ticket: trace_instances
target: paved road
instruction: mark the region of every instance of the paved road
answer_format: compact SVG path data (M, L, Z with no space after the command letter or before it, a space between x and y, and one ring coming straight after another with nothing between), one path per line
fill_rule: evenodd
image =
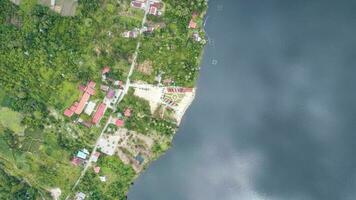
M75 189L78 185L86 173L87 170L91 167L94 153L96 152L100 138L102 137L108 125L111 123L112 118L111 115L109 119L106 123L104 127L101 132L100 136L97 138L94 149L92 151L87 163L84 167L79 178L78 178L76 182L72 188L72 192L76 190ZM130 86L130 78L132 75L134 68L136 64L138 53L141 44L140 39L137 44L130 68L127 78L123 93L120 97L121 98L117 101L116 105L121 102L128 90ZM149 9L150 1L146 1L146 7L143 19L142 20L141 28L143 28L146 22L147 16ZM66 198L66 200L71 196L70 192Z
M131 77L134 70L134 68L136 64L138 53L139 47L140 49L141 44L140 39L137 44L135 52L133 56L132 62L130 68L127 78L123 93L117 103L118 104L123 98L127 92L130 86L130 77ZM144 16L142 20L141 26L141 30L145 25L146 21L149 10L150 1L147 1L146 3L146 7Z

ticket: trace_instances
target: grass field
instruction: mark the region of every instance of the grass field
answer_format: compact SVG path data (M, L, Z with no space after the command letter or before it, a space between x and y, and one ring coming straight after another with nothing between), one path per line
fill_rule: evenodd
M3 127L8 128L18 134L22 133L24 132L24 128L25 127L21 126L22 115L19 113L11 110L11 109L5 107L1 107L3 108L0 108L0 123L1 123Z

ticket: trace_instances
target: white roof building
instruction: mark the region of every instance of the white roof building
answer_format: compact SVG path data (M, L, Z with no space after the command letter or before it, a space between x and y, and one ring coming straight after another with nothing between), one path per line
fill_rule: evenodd
M84 193L80 192L78 192L75 197L76 200L84 200L86 196Z
M90 101L87 105L84 112L88 115L91 115L94 110L96 104L94 102Z
M101 181L102 182L106 182L106 176L101 176L99 177Z

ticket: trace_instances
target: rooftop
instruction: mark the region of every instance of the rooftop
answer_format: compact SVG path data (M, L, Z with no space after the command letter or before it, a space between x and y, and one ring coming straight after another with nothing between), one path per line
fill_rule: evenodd
M105 103L101 103L98 107L92 119L92 123L97 124L101 119L106 109L106 105Z
M117 127L121 127L124 126L124 121L121 119L117 119L115 123L115 124Z

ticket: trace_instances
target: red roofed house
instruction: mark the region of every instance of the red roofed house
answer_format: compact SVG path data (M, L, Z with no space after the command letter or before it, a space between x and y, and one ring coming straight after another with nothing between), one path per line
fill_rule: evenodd
M81 165L82 160L80 158L76 157L74 157L71 162L73 165L78 166L80 163Z
M121 127L124 126L124 121L121 119L117 119L115 123L117 127Z
M97 124L99 121L100 123L100 121L106 110L106 105L105 103L101 103L98 107L92 119L92 123Z
M95 94L95 90L94 88L96 84L95 82L91 81L90 81L86 87L80 101L79 102L75 110L75 113L79 115L80 114L81 114L84 109L85 106L89 99L91 95Z
M78 105L78 102L76 102L69 108L68 108L64 111L64 115L68 117L74 116L73 115Z
M74 113L74 112L69 109L65 109L64 114L64 115L68 117L72 117Z
M149 14L156 15L158 14L158 9L155 5L151 5L149 10Z
M106 66L105 66L102 71L102 74L105 74L109 72L110 71L110 67Z
M129 117L131 116L131 109L127 108L124 112L124 116Z
M94 167L94 171L97 175L99 173L101 168L99 166L95 166L97 167Z
M137 1L132 1L131 4L131 6L135 8L139 8L143 9L145 5L144 2L139 1L135 0Z
M197 28L197 22L196 24L195 20L197 16L197 14L195 13L193 13L192 18L189 23L189 28L193 29Z
M189 23L189 28L193 29L197 28L197 23L193 21L195 20L191 19Z
M81 98L81 100L79 102L77 107L76 108L75 113L79 115L80 114L81 114L84 109L85 106L90 97L90 94L85 92Z
M183 88L183 92L192 92L193 90L193 88Z

